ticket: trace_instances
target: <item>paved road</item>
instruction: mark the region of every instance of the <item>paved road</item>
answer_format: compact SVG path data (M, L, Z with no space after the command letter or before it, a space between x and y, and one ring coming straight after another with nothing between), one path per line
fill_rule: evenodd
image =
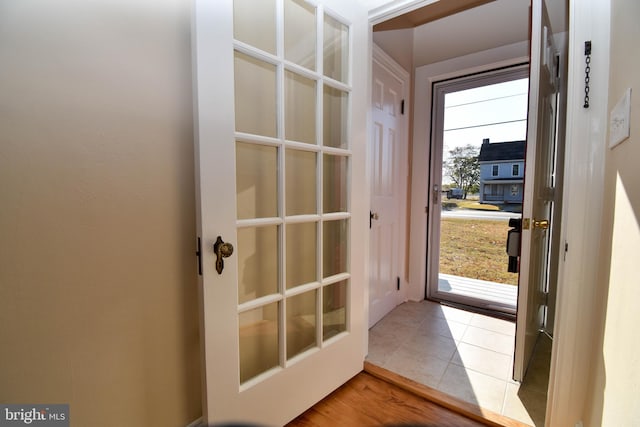
M471 210L452 210L450 211L442 211L441 218L455 218L468 219L508 221L508 219L513 218L520 218L522 214L509 212L493 211Z

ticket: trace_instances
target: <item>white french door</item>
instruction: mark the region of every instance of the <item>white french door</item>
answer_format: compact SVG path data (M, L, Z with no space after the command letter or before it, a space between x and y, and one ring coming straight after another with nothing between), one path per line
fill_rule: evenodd
M198 232L201 243L201 294L204 423L236 422L282 425L308 408L361 370L364 357L364 271L367 237L365 172L367 28L367 11L355 2L284 0L195 0L193 26L196 110L196 146L198 211Z
M520 271L514 364L514 379L522 381L532 356L537 339L545 325L545 317L547 309L546 295L548 294L550 280L556 280L549 275L550 257L558 257L558 240L552 245L554 203L561 195L556 185L555 174L557 113L558 73L558 52L554 45L553 33L549 20L544 0L534 0L531 7L531 47L527 145L521 248Z

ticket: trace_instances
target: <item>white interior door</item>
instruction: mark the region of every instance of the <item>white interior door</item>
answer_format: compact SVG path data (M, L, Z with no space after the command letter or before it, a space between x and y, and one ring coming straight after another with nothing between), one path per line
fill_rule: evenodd
M406 168L401 167L406 164L406 116L403 110L405 86L408 74L374 45L372 77L372 124L370 153L371 169L370 253L369 312L369 327L373 326L396 306L400 300L400 285L404 246L401 242L404 231L403 213L406 205Z
M362 370L364 355L364 259L368 237L365 173L367 13L357 2L282 0L195 0L193 34L196 90L196 148L198 210L198 231L201 242L201 295L203 366L203 421L209 424L227 422L283 425Z
M532 29L527 144L520 270L514 368L514 378L519 381L523 379L544 321L549 275L549 256L559 256L551 251L551 238L555 191L555 184L553 175L556 143L556 103L558 75L557 51L554 46L553 35L545 5L543 0L534 0L532 4Z

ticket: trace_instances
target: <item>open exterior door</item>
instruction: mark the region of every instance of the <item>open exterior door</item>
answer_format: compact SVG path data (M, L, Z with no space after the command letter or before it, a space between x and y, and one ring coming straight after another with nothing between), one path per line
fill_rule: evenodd
M521 381L524 377L538 337L544 325L546 309L546 298L549 280L549 261L551 256L558 256L551 249L551 235L554 229L552 223L556 184L554 180L554 166L556 150L556 130L558 79L558 66L557 53L553 41L553 35L545 5L543 0L533 0L531 8L531 46L527 142L520 267L514 367L514 379Z
M203 363L203 422L207 424L234 422L242 424L284 425L363 369L366 325L364 309L365 262L368 240L368 197L365 179L368 27L367 12L359 3L336 0L303 1L297 0L194 0L193 39L195 85L197 204L198 222Z

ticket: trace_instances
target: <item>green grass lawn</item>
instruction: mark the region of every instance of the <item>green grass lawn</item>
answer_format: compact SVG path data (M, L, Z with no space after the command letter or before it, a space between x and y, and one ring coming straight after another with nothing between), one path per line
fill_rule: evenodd
M489 204L482 204L475 200L453 199L446 199L446 198L442 200L442 206L443 210L462 209L481 210L496 211L500 210L498 206L493 205Z
M521 212L521 204L497 205L488 204L486 203L482 204L476 199L447 199L445 196L442 200L442 210L449 210L460 209L473 210L494 211L498 211Z
M508 256L505 251L507 233L509 229L507 221L452 219L441 219L440 268L441 273L507 284L517 285L518 275L507 271Z

